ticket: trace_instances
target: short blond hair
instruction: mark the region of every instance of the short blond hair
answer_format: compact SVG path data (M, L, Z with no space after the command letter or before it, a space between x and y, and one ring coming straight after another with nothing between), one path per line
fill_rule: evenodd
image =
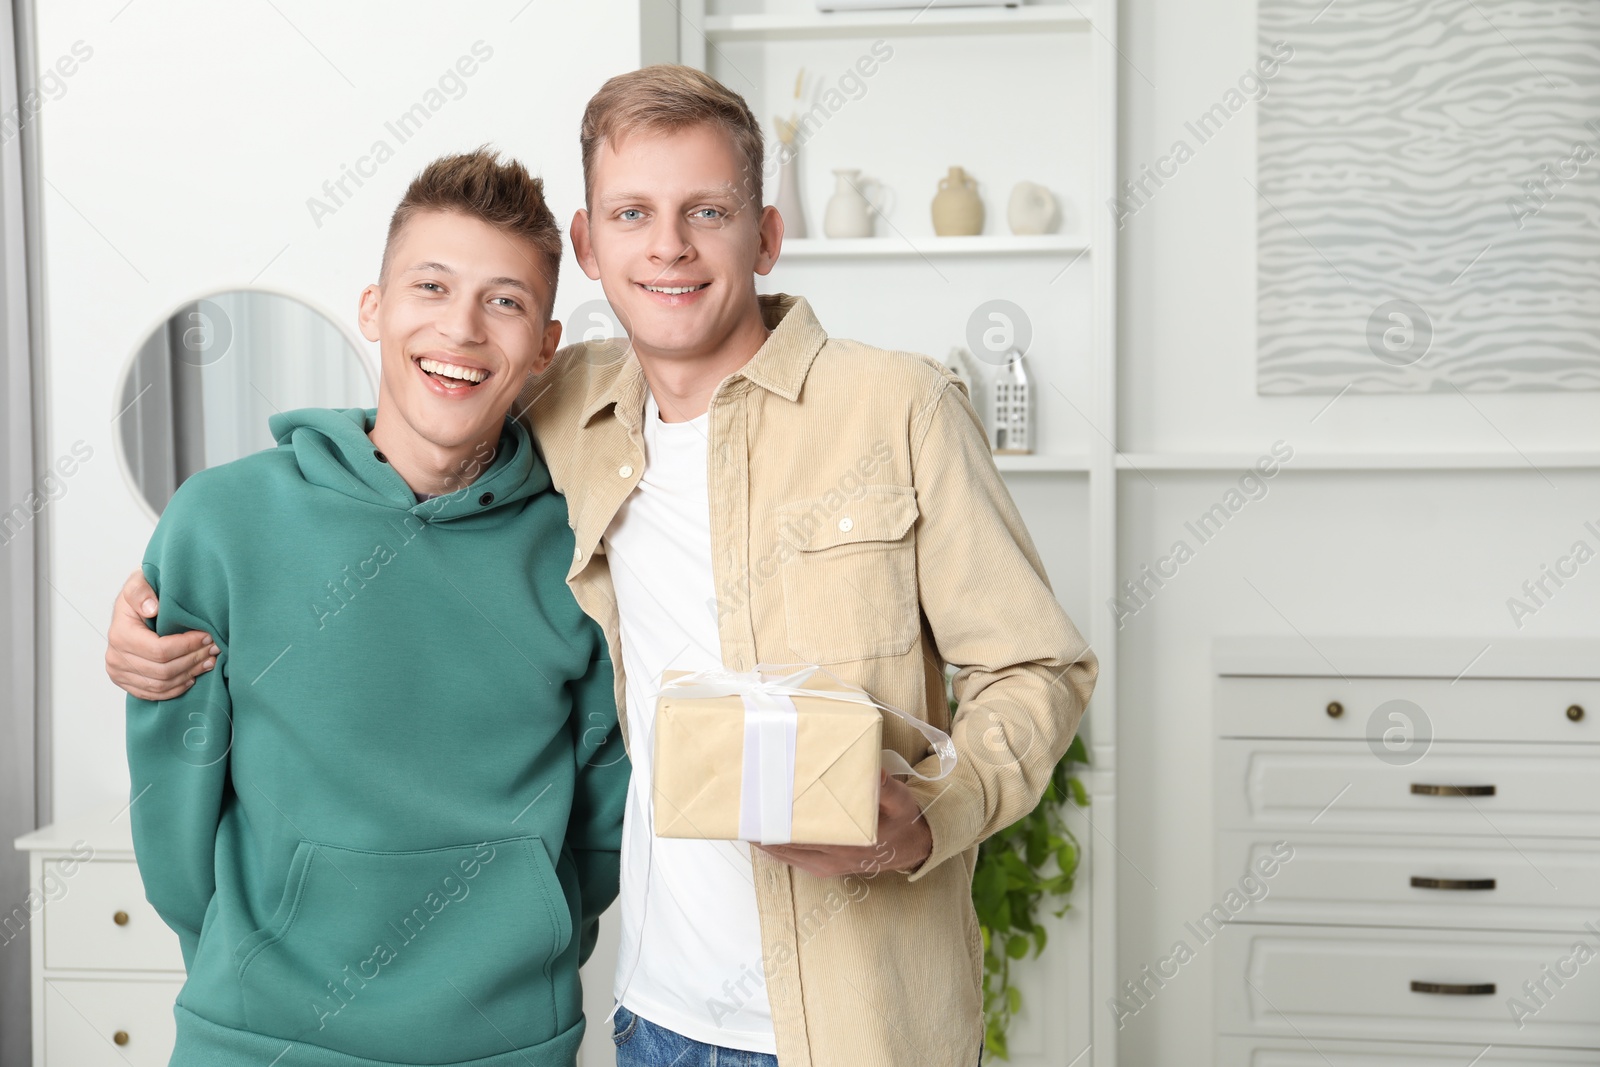
M669 133L697 125L706 125L726 130L747 165L742 190L749 203L758 209L762 206L764 150L761 128L743 97L701 71L684 65L656 64L610 78L590 100L583 117L580 135L586 206L591 200L595 157L606 140L631 132Z
M501 162L498 153L486 145L472 152L443 156L428 164L412 181L390 219L379 280L387 276L391 247L408 221L421 211L456 212L479 220L510 235L528 240L543 256L543 273L549 284L552 307L543 309L547 316L552 311L563 248L563 235L544 196L542 179L533 176L514 157Z

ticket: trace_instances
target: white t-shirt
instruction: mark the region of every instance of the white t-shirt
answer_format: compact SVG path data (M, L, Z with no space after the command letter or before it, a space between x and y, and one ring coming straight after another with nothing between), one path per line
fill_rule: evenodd
M712 563L707 475L709 414L687 422L662 423L654 397L647 394L643 433L646 465L639 483L603 535L619 611L632 770L624 818L620 894L621 940L613 994L631 1011L695 1041L775 1055L775 1039L763 972L758 914L748 845L738 842L654 838L650 810L655 695L664 669L699 670L721 666Z

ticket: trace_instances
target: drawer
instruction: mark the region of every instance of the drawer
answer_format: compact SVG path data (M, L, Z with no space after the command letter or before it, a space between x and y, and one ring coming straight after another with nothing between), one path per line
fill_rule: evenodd
M1293 835L1291 859L1280 863L1282 837L1269 833L1230 831L1219 833L1214 892L1219 901L1230 889L1256 901L1238 914L1239 921L1545 930L1560 932L1580 929L1585 921L1600 923L1600 843L1556 839L1448 838L1400 835L1305 833Z
M1308 833L1354 830L1388 833L1600 837L1600 747L1436 742L1417 762L1402 766L1376 757L1365 741L1280 741L1222 740L1216 745L1217 828L1232 830L1277 830L1296 843ZM1452 790L1491 790L1493 794L1459 795Z
M148 904L136 864L130 860L95 859L83 864L66 883L66 891L44 908L44 962L47 969L128 970L184 971L178 939ZM50 870L50 859L45 859L45 870Z
M1409 1044L1318 1039L1313 1045L1302 1039L1257 1039L1225 1037L1218 1040L1216 1067L1469 1067L1573 1067L1577 1065L1600 1065L1600 1052L1549 1049L1545 1050L1493 1046L1486 1051L1482 1045L1445 1045L1433 1043L1421 1048Z
M1436 741L1600 742L1600 681L1589 680L1432 678L1243 677L1218 677L1214 691L1214 719L1218 736L1336 740L1380 739L1395 728L1414 729L1404 720L1411 720ZM1567 713L1574 705L1583 710L1575 722ZM1330 702L1339 704L1337 717L1328 714ZM1391 735L1398 744L1408 740L1402 735ZM1413 707L1393 705L1393 701L1408 701Z
M1216 941L1216 1000L1219 1033L1241 1036L1275 1036L1287 1038L1355 1038L1600 1049L1600 935L1581 930L1562 935L1234 924ZM1548 992L1535 999L1523 984L1542 982ZM1415 981L1444 987L1433 992L1414 990ZM1520 1014L1512 1011L1519 1001L1527 1006Z
M182 981L107 980L45 980L43 1009L45 1049L36 1052L40 1062L63 1067L166 1067L175 1041L174 1002L182 986Z

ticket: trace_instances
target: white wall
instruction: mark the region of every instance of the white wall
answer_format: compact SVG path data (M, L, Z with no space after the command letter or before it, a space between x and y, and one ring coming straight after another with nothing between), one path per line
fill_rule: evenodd
M1290 462L1263 499L1248 504L1125 628L1121 648L1119 939L1120 971L1125 980L1170 951L1184 925L1215 903L1210 858L1212 815L1210 641L1220 634L1480 635L1485 642L1517 633L1505 601L1582 536L1583 520L1600 520L1600 472L1553 469L1441 473L1314 473ZM1297 456L1380 449L1506 453L1600 447L1600 394L1445 395L1342 398L1319 416L1331 397L1265 398L1255 396L1255 191L1255 113L1253 103L1236 116L1128 221L1121 235L1121 448L1126 451L1265 453L1276 439L1290 443ZM1255 5L1249 0L1123 0L1120 171L1125 178L1169 151L1188 121L1218 100L1257 56ZM1122 1029L1120 1062L1130 1067L1212 1063L1210 946ZM1182 525L1219 499L1238 473L1150 473L1150 482L1131 472L1123 476L1119 575L1129 578L1187 534ZM1600 635L1599 567L1572 580L1519 631L1524 636Z

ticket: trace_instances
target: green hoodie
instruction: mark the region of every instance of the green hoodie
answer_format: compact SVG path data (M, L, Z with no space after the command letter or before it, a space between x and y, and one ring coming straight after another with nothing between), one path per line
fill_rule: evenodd
M191 476L172 498L148 546L143 569L160 596L159 634L205 629L217 640L217 665L182 696L161 703L127 700L134 845L149 901L179 936L189 977L178 999L175 1067L367 1067L430 1064L519 1067L573 1063L584 1027L577 967L592 948L598 915L617 893L618 853L628 766L618 733L611 667L601 630L580 611L564 581L575 548L565 506L523 426L508 418L491 463L465 490L421 502L367 438L374 411L304 409L270 419L278 447Z

